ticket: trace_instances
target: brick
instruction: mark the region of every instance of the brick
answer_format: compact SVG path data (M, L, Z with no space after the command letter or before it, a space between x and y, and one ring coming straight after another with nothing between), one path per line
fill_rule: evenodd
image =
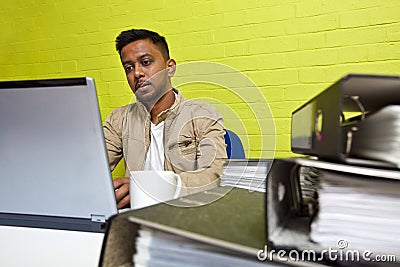
M114 45L115 37L119 34L122 29L112 29L108 30L103 30L96 32L87 32L79 34L79 38L82 38L82 44L85 45L90 45L108 43L111 45Z
M380 74L391 74L399 76L400 70L399 60L395 61L391 61L383 60L384 61L371 62L367 64L363 65L357 66L359 69L365 73Z
M395 58L400 59L400 43L380 43L382 44L378 44L368 47L368 60L371 61L389 60L393 58Z
M363 10L354 10L356 11L348 12L344 13L339 16L339 24L341 28L358 27L364 26L368 26L370 22L370 15Z
M164 8L168 8L169 6L173 6L174 2L177 5L181 6L183 5L183 1L182 0L178 0L174 1L169 0L163 1L165 0L152 0L151 3L145 1L141 2L135 2L137 1L127 4L124 0L120 3L125 6L131 10L131 12L136 10L139 12L133 12L136 13L141 13L141 11L143 11L160 10Z
M354 45L374 43L385 41L387 37L385 29L383 26L373 26L375 27L370 27L349 29L345 29L327 32L326 33L326 45L329 47L345 46Z
M271 158L273 157L268 157L263 154L269 151L270 153L275 151L276 147L276 136L274 135L252 135L252 133L249 137L250 145L251 152L259 151L257 152L262 154L259 156L255 158Z
M77 70L77 62L75 60L71 60L69 61L63 61L61 64L61 69L63 73L71 73L71 74L76 72Z
M276 118L275 121L276 133L277 135L284 134L290 134L291 132L291 118Z
M126 96L131 97L133 94L131 90L127 81L113 81L109 83L108 89L108 93L113 96Z
M242 103L242 99L236 94L230 90L216 90L213 95L216 99L224 100L222 101L225 103Z
M226 43L224 47L225 51L225 55L226 57L239 56L244 56L248 54L248 42L245 42L241 41L243 42L238 42Z
M105 56L110 56L110 60L112 58L118 58L119 60L118 52L116 50L115 45L108 42L109 43L98 44L100 47L100 54L98 55Z
M267 6L260 8L254 9L250 9L246 11L246 22L249 23L254 23L274 21L283 21L292 18L294 18L296 13L296 5L294 4L285 4L281 5Z
M240 71L242 71L257 70L258 68L257 62L259 57L255 56L236 56L238 57L228 58L224 58L219 60L220 63L225 64Z
M240 90L244 90L243 88L250 88L255 86L249 78L241 72L235 71L236 72L216 73L211 73L203 75L200 72L200 75L194 75L190 76L190 72L187 77L174 77L174 86L178 86L185 83L196 82L205 82L210 83L234 90L235 88L239 88Z
M286 118L291 117L292 112L299 107L302 103L297 101L286 101L282 102L270 103L270 105L274 118Z
M253 120L244 119L240 121L245 125L245 134L248 135L260 135L261 133L261 131L260 126L258 122Z
M123 106L128 104L130 101L129 97L123 96L110 96L109 99L109 107L111 108L115 108Z
M331 48L326 49L309 50L292 53L290 56L290 63L289 61L290 66L294 67L299 66L297 67L306 66L317 66L332 65L337 63L339 53L337 49Z
M302 83L317 83L326 82L327 78L326 77L326 67L313 67L309 68L301 68L299 71L299 82Z
M315 96L329 85L331 81L328 82L328 78L326 78L327 83L306 84L301 84L291 85L287 86L284 90L284 101L297 101L308 100Z
M115 69L113 68L119 68L123 70L122 64L120 60L120 58L118 54L118 52L114 52L116 53L114 55L104 56L101 58L107 58L108 56L109 65L110 63L109 68Z
M336 14L330 14L326 15L322 15L313 17L299 18L288 20L285 25L287 34L299 34L303 33L322 32L337 29L339 24L338 19Z
M35 70L37 66L38 75L39 74L48 72L51 73L62 73L62 69L61 62L50 62L46 63L42 63L36 64Z
M286 68L290 66L289 62L288 53L273 53L269 54L264 54L256 56L257 58L257 69L264 70L268 70L281 69Z
M309 17L323 14L324 12L324 8L323 6L324 2L319 0L310 0L306 1L302 1L296 4L296 16L299 17Z
M399 22L400 6L399 2L395 5L389 5L382 7L372 8L374 9L369 10L370 18L370 22L373 26L374 24L391 23L395 23Z
M184 95L186 98L191 99L197 100L202 102L206 102L215 101L221 99L216 96L215 91L221 90L217 87L201 83L196 83L194 84L187 84L183 86L177 87Z
M249 54L261 54L268 53L281 52L294 51L298 49L298 43L297 36L281 36L279 37L273 37L260 39L250 40L249 43Z
M49 50L53 50L54 52L57 48L57 45L55 44L53 39L49 38L46 38L42 39L38 39L32 40L24 44L27 45L30 47L30 50L38 51L42 51L49 52ZM15 47L14 44L13 47Z
M324 48L325 46L325 34L323 33L308 33L306 34L302 34L297 36L298 46L299 50L304 50L313 49Z
M253 72L249 72L248 76L259 86L283 85L284 85L296 83L298 82L298 70L296 69L279 69L277 70L270 70Z
M4 11L15 10L15 8L16 8L18 4L17 5L17 1L2 1L1 6L1 10Z
M214 32L212 31L204 31L200 32L194 32L188 33L184 36L179 37L173 34L173 38L176 44L175 47L179 47L182 46L184 50L186 47L193 46L203 46L207 44L213 44L214 42Z
M99 58L81 58L77 63L77 67L79 71L94 70L100 68L98 67L102 65L102 60L99 56Z
M382 5L381 1L373 1L375 0L369 1L353 1L341 0L338 0L334 1L325 1L324 4L324 9L326 12L337 13L343 12L347 12L351 10L361 10L365 9Z
M280 21L272 21L270 22L257 24L257 25L260 29L260 37L266 37L281 36L286 35L286 31L285 24Z
M52 51L53 51L54 59L55 61L70 60L74 60L79 59L84 57L84 49L81 47L73 47L69 48L53 49L49 50Z
M254 86L253 87L233 88L233 90L242 100L244 102L251 105L255 103L267 103L267 99L264 96L262 91L258 87Z
M357 64L353 63L349 63L351 64L343 64L336 66L334 67L336 68L328 68L327 71L327 77L328 81L332 81L332 83L333 83L338 80L342 77L350 73L354 73L358 72L362 73L364 71L360 69L359 69ZM361 66L365 66L365 63L361 65Z
M270 120L275 117L273 117L272 109L271 108L271 104L266 102L261 102L257 103L248 103L248 106L251 111L256 118L256 122L257 121L265 123L270 123Z
M167 21L163 23L163 32L162 30L164 37L165 35L168 41L168 35L170 34L174 34L181 33L182 31L182 22L178 20L179 21Z
M256 118L253 110L250 103L242 103L238 104L233 104L229 105L229 106L235 114L237 118L237 121L244 120L256 120Z
M267 103L278 102L282 102L284 99L284 88L277 86L267 86L265 87L261 87L260 89L264 96L265 100Z
M178 10L185 10L185 6L183 4L177 3L173 3L175 4L168 4L163 6L163 8L158 11L155 15L154 19L155 19L161 22L178 20L184 18L186 14L183 12L178 12ZM194 17L193 10L187 9L186 10L188 16ZM152 21L147 19L149 18L142 18L145 19L141 21L147 21L151 22Z
M113 69L101 70L101 79L104 81L120 81L126 77L122 68L116 68L118 69Z
M290 151L291 149L290 137L291 138L290 134L284 134L286 135L281 134L276 136L276 146L277 150Z
M248 13L242 10L238 11L232 12L226 12L222 14L222 26L224 27L228 27L242 25L246 24L246 15L247 17Z
M110 106L109 102L110 98L109 95L98 95L98 101L100 106L108 107Z
M400 41L400 23L396 23L394 24L388 25L386 28L387 35L388 41Z
M193 15L196 16L210 16L208 15L213 14L220 13L214 9L215 7L213 1L202 1L196 2L190 1L193 3L190 3L191 7L191 10L193 10Z
M101 55L101 45L99 44L86 44L85 46L84 53L84 57L87 58L94 58L92 57L99 58ZM108 60L110 58L106 57L102 57L102 60L105 62L104 67L109 67Z
M214 6L213 10L215 11L213 12L229 12L247 10L245 9L251 8L251 5L248 4L251 4L243 1L230 1L229 3L225 1L212 1Z
M342 47L337 51L339 51L338 58L337 62L340 63L363 62L364 62L368 60L368 53L369 49L367 45L357 45L359 46L354 46Z
M399 60L395 61L391 60L391 61L384 60L384 61L371 62L363 63L356 63L340 65L337 66L333 69L328 70L328 78L331 78L333 80L337 80L341 77L350 73L354 73L385 74L390 74L397 75L400 73L400 69Z
M244 25L242 26L232 27L222 28L216 29L214 30L215 42L219 43L222 42L228 42L233 41L248 40L257 39L260 34L260 30L256 27L253 26L255 25Z
M384 61L386 68L387 68L386 73L388 74L399 75L400 71L400 60L391 60L389 61Z
M9 76L11 81L14 76L15 78L15 71L14 66L6 65L0 65L0 69L1 77L2 80L8 80L7 76L8 78Z

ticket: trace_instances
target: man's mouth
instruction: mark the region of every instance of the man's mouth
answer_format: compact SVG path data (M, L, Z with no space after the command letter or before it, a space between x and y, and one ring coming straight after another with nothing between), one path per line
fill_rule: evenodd
M143 89L150 85L150 83L146 82L141 82L143 83L138 83L136 87L136 90Z

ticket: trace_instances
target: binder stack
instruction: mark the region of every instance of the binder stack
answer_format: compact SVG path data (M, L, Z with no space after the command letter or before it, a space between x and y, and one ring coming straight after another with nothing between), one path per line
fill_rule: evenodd
M385 259L386 264L400 264L400 232L398 228L400 220L400 131L400 77L352 74L343 78L293 112L292 119L292 151L309 156L307 157L275 160L267 179L266 216L267 234L270 245L276 248L292 249L300 251L311 250L326 261L346 265L378 263ZM336 250L337 255L323 254L329 250Z

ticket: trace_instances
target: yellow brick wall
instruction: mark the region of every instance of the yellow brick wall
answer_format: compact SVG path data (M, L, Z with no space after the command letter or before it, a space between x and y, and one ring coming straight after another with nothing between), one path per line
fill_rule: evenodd
M130 102L132 97L114 47L114 40L120 31L134 27L151 29L164 35L169 43L172 57L180 64L195 61L215 62L230 67L219 71L228 75L222 78L231 88L205 82L207 77L195 83L179 86L186 96L215 104L223 113L227 127L238 132L245 144L247 157L270 156L276 146L276 157L290 156L290 113L302 103L347 73L400 74L400 2L396 0L276 0L270 1L250 0L246 1L200 0L155 0L149 1L107 0L1 0L0 5L0 80L92 76L96 81L103 120L114 108ZM254 84L247 84L240 90L243 81L239 74L248 77ZM275 129L265 104L266 100L269 104L275 123ZM114 175L122 175L121 167ZM175 81L180 82L179 74Z

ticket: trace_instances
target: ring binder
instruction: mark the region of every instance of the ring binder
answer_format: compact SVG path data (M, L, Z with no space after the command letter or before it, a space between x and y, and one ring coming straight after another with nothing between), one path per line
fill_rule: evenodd
M334 161L349 162L353 162L351 150L353 146L354 135L358 130L358 124L366 120L369 115L387 106L400 104L400 76L356 74L350 74L343 77L325 90L301 106L292 113L292 121L291 148L291 152L320 157L318 158ZM372 164L367 161L356 160L360 164ZM346 118L345 114L350 114L355 113L358 115ZM382 166L387 166L387 164L382 163ZM373 164L379 164L375 161Z

